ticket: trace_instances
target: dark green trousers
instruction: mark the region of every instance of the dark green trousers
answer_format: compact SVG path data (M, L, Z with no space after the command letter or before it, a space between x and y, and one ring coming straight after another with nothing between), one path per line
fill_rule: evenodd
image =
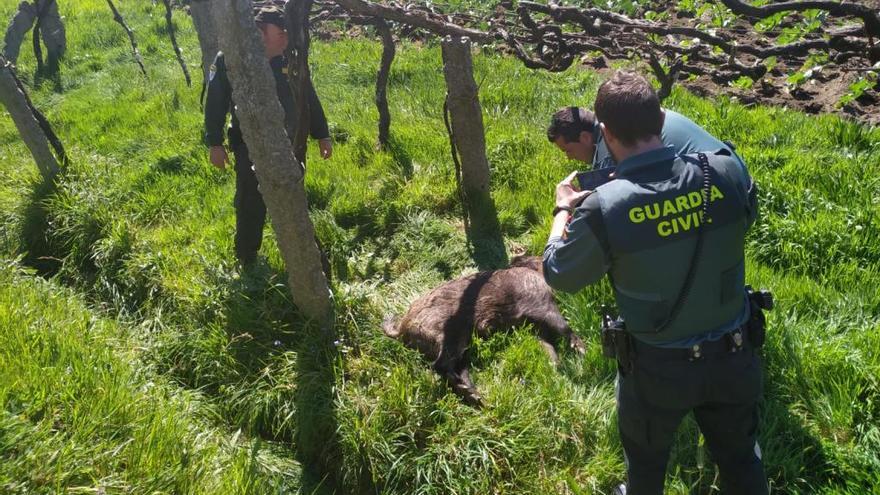
M692 411L721 474L722 492L730 494L760 495L769 493L757 440L757 403L762 393L761 361L752 349L747 348L737 353L719 353L691 362L681 356L637 356L632 372L625 374L619 372L617 386L618 424L627 464L627 495L662 494L668 459L675 431L685 415Z
M240 144L233 148L233 153L235 158L236 188L234 203L236 215L235 250L237 259L244 265L254 261L261 246L263 230L266 217L266 207L258 187L258 183L246 145Z
M236 257L242 265L250 264L255 260L261 246L263 230L267 214L267 210L258 186L258 181L245 144L238 144L233 150L235 159L236 181L236 191L234 201L236 216L235 249ZM322 268L329 281L332 276L329 259L320 242L316 237L316 242L321 255Z

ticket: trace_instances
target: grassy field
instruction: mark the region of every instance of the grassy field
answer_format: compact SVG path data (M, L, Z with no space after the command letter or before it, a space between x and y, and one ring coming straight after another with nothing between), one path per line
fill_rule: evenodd
M289 300L282 263L269 227L257 267L242 273L235 265L232 250L234 176L211 168L201 141L199 87L187 88L167 40L161 6L131 1L117 2L137 36L149 75L144 79L130 55L127 39L102 0L63 2L70 47L58 80L35 81L33 56L24 49L19 71L66 146L73 162L55 186L44 186L8 115L0 120L0 493L217 493L576 494L605 493L624 476L623 460L615 425L612 366L597 349L598 306L612 300L607 282L558 300L567 319L590 346L585 359L568 353L554 369L527 328L476 343L474 377L488 404L480 411L461 405L416 353L381 335L382 316L403 311L413 299L441 281L475 270L458 213L453 171L441 115L444 91L437 46L402 44L391 74L392 148L378 153L372 93L381 47L374 39L314 43L312 55L313 76L337 141L334 157L323 163L312 148L306 182L314 223L333 265L338 338L329 343L304 324ZM706 101L677 90L666 103L737 146L761 186L762 217L748 236L748 281L773 290L779 305L770 315L760 439L774 493L880 493L880 178L880 132L829 116L811 117L777 108L746 108L732 101ZM573 69L559 75L527 70L520 62L484 52L474 55L496 203L509 252L540 253L549 230L553 185L574 167L543 136L548 117L559 106L590 103L600 80L593 72ZM706 493L716 489L716 472L690 418L680 428L667 488L670 493ZM188 63L198 73L198 45L189 20L178 11L175 19ZM9 19L17 1L1 0L0 19Z

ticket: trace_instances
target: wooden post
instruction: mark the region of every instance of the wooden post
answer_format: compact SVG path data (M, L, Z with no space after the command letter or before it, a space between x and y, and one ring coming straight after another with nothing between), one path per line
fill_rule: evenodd
M4 57L0 56L0 101L11 116L23 140L30 151L42 176L49 182L57 175L59 168L58 162L50 149L50 144L28 101L27 97L16 82L16 77L13 72L14 68L11 63L7 62Z
M450 114L452 141L461 161L461 188L466 216L469 222L468 234L474 247L474 257L481 267L492 268L506 263L506 254L494 203L490 194L490 173L486 150L483 122L477 86L473 76L473 67L471 55L471 44L468 38L446 36L441 43L442 54L447 90L447 106Z
M221 49L224 53L230 82L233 88L237 116L252 159L262 195L274 228L279 249L287 267L289 285L294 303L308 317L320 322L327 331L331 331L332 311L331 293L323 271L313 225L310 220L303 182L303 170L296 159L284 126L285 116L277 95L276 83L264 53L264 48L254 21L249 0L213 0L211 4L213 19Z

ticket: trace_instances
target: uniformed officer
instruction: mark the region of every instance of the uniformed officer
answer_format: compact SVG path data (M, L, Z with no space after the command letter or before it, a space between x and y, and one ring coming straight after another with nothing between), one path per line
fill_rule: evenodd
M570 159L581 161L592 165L594 170L617 165L600 131L599 123L594 113L584 108L571 106L558 110L552 117L547 132L548 140L556 145ZM733 152L732 146L715 138L700 126L680 113L667 109L663 109L663 122L660 138L664 145L673 146L677 153L684 154L724 149L730 151L742 165L741 159Z
M692 410L719 468L725 492L756 495L769 493L756 437L757 404L762 392L761 364L747 335L750 310L744 287L744 237L757 215L756 187L745 168L724 148L713 153L680 155L662 142L663 113L654 89L641 75L619 71L599 88L595 108L604 140L617 163L616 179L589 191L578 191L572 184L574 173L557 185L553 227L544 252L544 275L550 286L571 293L597 281L607 272L623 322L614 348L619 366L617 385L618 424L627 464L627 484L617 489L630 495L661 494L673 435L685 414Z
M235 157L236 185L235 205L236 217L235 249L237 258L243 266L254 261L261 245L266 213L266 208L259 190L256 176L236 117L231 86L227 76L223 53L218 54L210 71L205 108L206 141L210 149L210 162L222 170L229 159L224 144L224 130L227 114L231 113L231 124L227 133L230 147ZM295 110L293 98L286 73L287 63L283 55L288 43L284 11L276 6L270 5L256 8L255 20L261 33L267 56L275 79L278 96L286 115ZM310 82L308 89L310 116L310 135L318 140L321 157L327 159L332 155L332 144L326 119L320 102Z

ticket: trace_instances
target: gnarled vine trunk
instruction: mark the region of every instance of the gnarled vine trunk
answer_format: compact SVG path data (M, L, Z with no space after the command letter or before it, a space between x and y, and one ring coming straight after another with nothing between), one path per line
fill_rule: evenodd
M30 151L42 176L48 181L52 180L57 174L59 170L58 162L52 152L49 141L34 113L28 99L16 81L12 64L6 61L4 57L0 56L0 102L10 114L24 142Z
M447 36L442 40L441 47L447 90L447 105L450 116L452 138L455 152L460 156L462 201L469 224L468 234L474 247L474 256L481 268L497 268L506 264L506 254L494 203L490 193L490 173L486 150L483 122L477 86L473 76L473 67L470 42L467 38Z

